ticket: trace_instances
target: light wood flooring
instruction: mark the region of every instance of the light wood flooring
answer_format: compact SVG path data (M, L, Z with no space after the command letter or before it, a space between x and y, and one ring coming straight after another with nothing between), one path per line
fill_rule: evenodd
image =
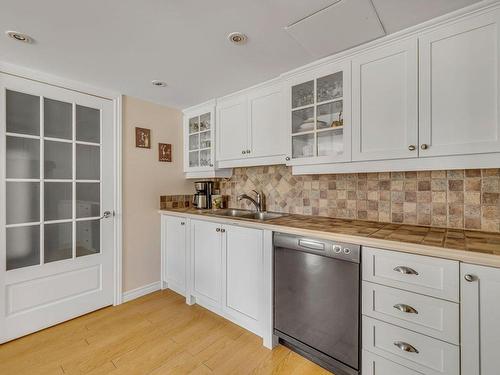
M13 375L114 374L238 374L325 375L330 373L281 345L271 351L262 346L262 339L199 306L187 306L184 298L170 291L160 291L115 307L109 307L44 330L0 346L0 374Z

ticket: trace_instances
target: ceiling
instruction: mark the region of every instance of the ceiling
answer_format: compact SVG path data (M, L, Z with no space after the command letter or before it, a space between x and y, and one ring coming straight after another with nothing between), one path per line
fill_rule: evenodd
M284 28L340 0L96 0L75 1L61 0L36 0L14 1L0 0L0 24L3 30L0 36L0 60L93 85L174 107L182 108L253 85L310 62L317 58L300 45ZM473 3L479 0L364 0L372 3L386 33L391 33ZM30 45L14 41L2 33L7 30L16 30L30 35L36 42ZM248 42L242 46L232 45L227 39L227 33L240 31L248 35ZM155 79L168 82L167 88L153 87L150 82ZM346 29L343 42L350 33ZM361 26L353 21L352 28Z

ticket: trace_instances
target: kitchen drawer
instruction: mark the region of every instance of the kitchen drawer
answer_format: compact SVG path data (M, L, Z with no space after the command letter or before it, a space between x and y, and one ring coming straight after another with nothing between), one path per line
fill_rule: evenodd
M369 352L363 349L362 356L362 374L365 375L423 375L423 373L415 371L406 367L400 365L384 358Z
M363 349L421 373L431 375L458 375L460 370L459 361L459 347L421 334L386 323L363 315L362 321Z
M406 291L364 281L362 287L362 314L390 323L455 344L459 345L459 304Z
M368 247L363 247L362 252L362 274L363 280L398 288L435 297L441 298L457 302L459 301L459 262L445 259L410 254L394 251L384 250Z

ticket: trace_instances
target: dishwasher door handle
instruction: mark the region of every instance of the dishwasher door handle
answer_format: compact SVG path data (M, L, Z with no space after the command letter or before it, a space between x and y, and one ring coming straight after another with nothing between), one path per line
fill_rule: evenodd
M299 239L298 243L299 245L300 246L307 249L318 251L325 251L325 245L324 243L312 240L304 239Z

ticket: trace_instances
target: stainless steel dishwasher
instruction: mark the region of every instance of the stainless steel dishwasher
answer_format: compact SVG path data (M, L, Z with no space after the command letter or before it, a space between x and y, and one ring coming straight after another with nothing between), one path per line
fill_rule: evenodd
M280 342L338 375L347 375L360 374L360 246L278 233L274 233L274 333L279 337Z

